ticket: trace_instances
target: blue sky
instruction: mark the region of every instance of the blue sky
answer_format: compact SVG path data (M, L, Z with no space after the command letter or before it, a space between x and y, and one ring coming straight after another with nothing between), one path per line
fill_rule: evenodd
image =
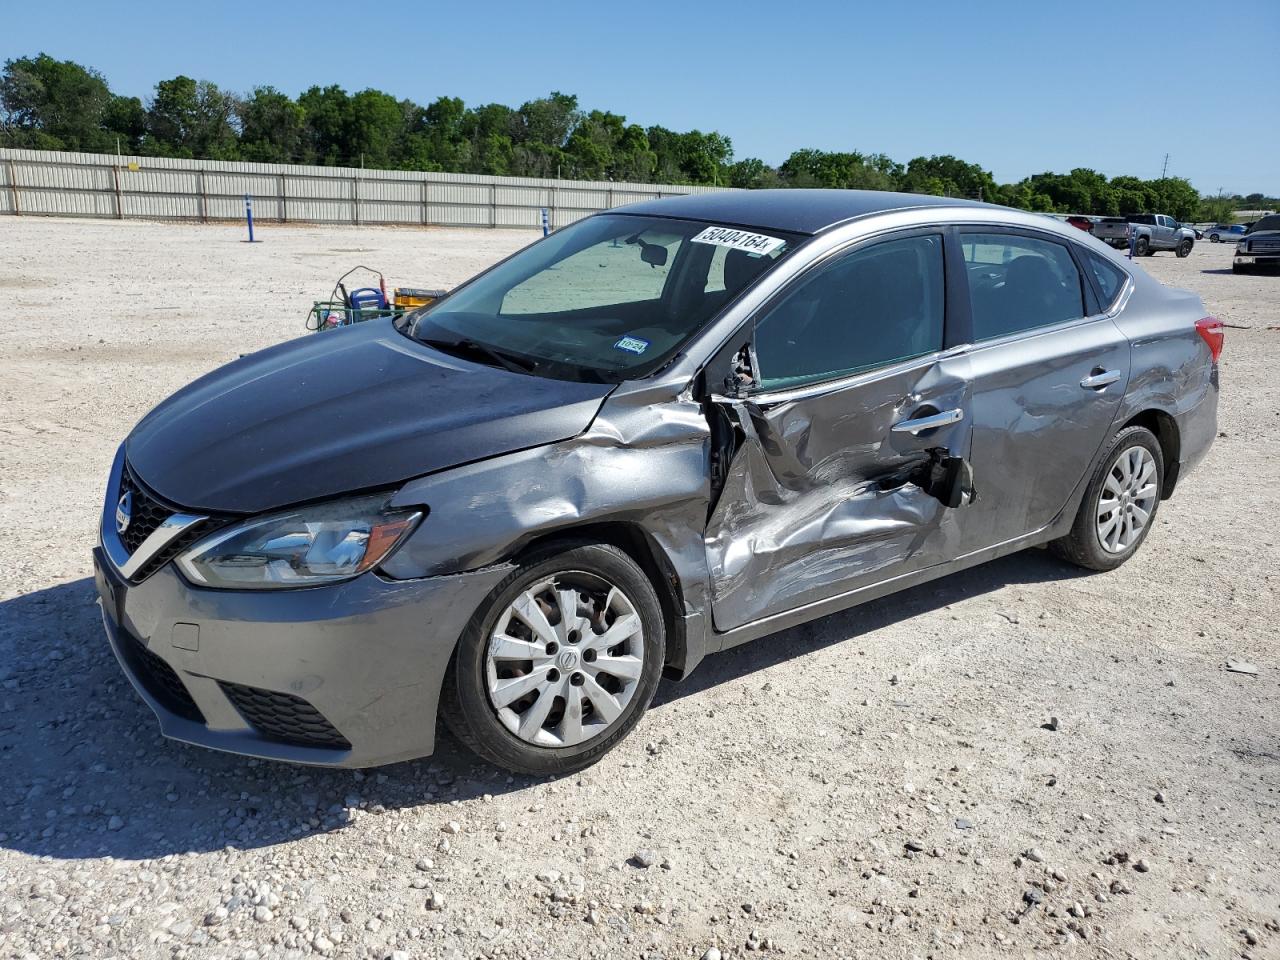
M116 91L146 97L156 81L184 73L240 91L268 83L294 95L312 84L338 83L353 91L372 86L425 104L440 95L515 105L554 89L578 94L582 106L614 110L641 124L718 130L731 137L737 157L758 156L775 165L800 146L886 153L903 162L920 154L949 153L986 166L1003 183L1037 172L1087 166L1111 175L1159 176L1167 152L1169 174L1188 177L1202 192L1280 192L1280 2L1073 0L857 3L822 0L707 2L414 3L397 0L363 3L214 0L210 3L49 0L38 5L5 0L0 59L43 51L101 69Z

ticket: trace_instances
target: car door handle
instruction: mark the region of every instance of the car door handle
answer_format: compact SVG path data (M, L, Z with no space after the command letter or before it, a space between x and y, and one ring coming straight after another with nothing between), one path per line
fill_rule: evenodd
M892 427L892 432L918 434L922 432L957 423L963 420L964 415L962 409L958 408L918 418L904 420L896 423Z
M1123 374L1118 370L1102 370L1087 376L1080 381L1080 387L1087 389L1100 390L1105 387L1116 382L1122 378Z

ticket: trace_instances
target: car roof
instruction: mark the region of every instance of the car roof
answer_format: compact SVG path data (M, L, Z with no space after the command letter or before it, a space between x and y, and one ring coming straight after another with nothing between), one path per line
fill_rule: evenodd
M995 209L1005 208L975 201L927 195L881 191L826 189L772 189L768 190L730 190L676 196L614 208L609 213L666 217L712 221L729 225L754 227L806 234L815 234L857 218L893 211L926 207L973 207Z

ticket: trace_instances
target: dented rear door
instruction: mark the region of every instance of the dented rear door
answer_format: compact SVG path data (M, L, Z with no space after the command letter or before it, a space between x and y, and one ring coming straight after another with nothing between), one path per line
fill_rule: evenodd
M943 331L942 232L917 231L858 246L813 269L762 310L756 321L746 377L756 384L741 395L712 397L714 500L706 536L715 627L723 632L949 559L959 547L962 509L948 508L929 486L930 467L946 457L960 463L969 457L971 406L967 357L962 350L947 350ZM855 360L871 368L825 377L824 367L837 371Z

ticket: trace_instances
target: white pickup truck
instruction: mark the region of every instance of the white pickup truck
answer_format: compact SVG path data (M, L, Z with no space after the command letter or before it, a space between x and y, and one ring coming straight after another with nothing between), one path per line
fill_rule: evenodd
M1094 224L1093 235L1116 248L1129 249L1132 236L1135 256L1148 256L1159 250L1173 250L1180 259L1189 255L1195 243L1195 232L1191 228L1183 226L1171 216L1153 214L1131 214L1123 217L1105 218Z

